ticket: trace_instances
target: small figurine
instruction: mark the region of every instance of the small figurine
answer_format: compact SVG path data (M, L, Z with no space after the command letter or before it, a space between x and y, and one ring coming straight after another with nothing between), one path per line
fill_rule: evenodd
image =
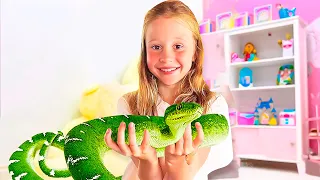
M279 71L277 77L277 85L288 85L293 84L294 70L294 69L293 65L289 64L288 65L284 65L279 68Z
M257 58L257 53L255 48L253 44L250 42L248 42L245 46L243 53L244 56L244 60L247 61L252 61L259 60L258 56Z
M242 68L239 73L239 88L243 88L252 87L253 85L252 74L252 70L250 68L246 67L244 68Z
M282 48L283 52L283 57L289 56L293 56L293 37L292 39L290 34L286 34L286 40L278 40L278 43L281 48Z
M239 58L238 54L236 53L232 53L231 56L231 61L232 63L237 62L244 62L244 59L243 58Z
M292 8L290 11L288 8L284 8L281 4L276 4L276 5L279 10L279 17L280 19L285 18L286 18L290 17L295 16L296 12L296 8Z
M256 120L259 120L259 124L262 125L277 125L276 114L276 109L274 108L273 99L271 98L267 101L262 101L262 100L260 97L259 100L256 106L255 113ZM258 122L257 123L258 125Z

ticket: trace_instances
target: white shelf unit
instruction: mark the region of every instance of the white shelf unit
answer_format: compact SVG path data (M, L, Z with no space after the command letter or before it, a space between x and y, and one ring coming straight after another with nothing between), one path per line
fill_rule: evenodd
M265 23L251 25L230 31L224 33L225 62L228 76L228 82L236 103L236 109L240 112L253 112L258 99L266 100L273 99L277 114L284 109L290 109L294 108L296 113L296 126L272 126L238 125L233 128L235 141L238 141L237 145L242 146L240 150L242 154L238 154L238 157L252 159L273 161L297 163L299 171L305 166L302 158L303 152L307 151L305 136L304 121L308 118L307 87L307 74L306 39L304 28L305 24L297 17L275 20ZM231 63L231 53L235 52L243 59L242 52L247 41L253 43L257 51L257 55L260 60L249 62L245 62ZM294 65L294 84L290 85L277 85L276 80L280 65L290 64ZM244 67L249 67L252 71L253 87L247 88L239 88L239 70ZM288 32L294 40L294 51L293 56L283 57L282 50L278 44L278 40L285 39ZM263 147L250 146L250 147L259 149L255 150L249 149L246 153L244 146L248 146L252 143L257 146L262 145ZM285 155L286 152L282 152L283 156L271 151L278 151L281 155L281 151L290 151L291 156ZM270 136L270 139L274 138L267 143L258 141L268 140L266 136Z

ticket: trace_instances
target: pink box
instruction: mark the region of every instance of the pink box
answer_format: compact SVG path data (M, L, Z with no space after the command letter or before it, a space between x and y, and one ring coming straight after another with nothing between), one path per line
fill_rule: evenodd
M254 112L240 112L238 115L238 124L241 125L254 125Z
M295 114L295 110L287 109L285 109L285 110L279 113L279 125L284 126L295 126L296 124Z
M208 33L213 32L216 30L216 24L215 22L210 20L211 19L207 19L205 20L201 23L199 24L199 28L200 34Z
M229 113L230 123L231 125L235 125L237 121L237 111L233 109L229 109Z

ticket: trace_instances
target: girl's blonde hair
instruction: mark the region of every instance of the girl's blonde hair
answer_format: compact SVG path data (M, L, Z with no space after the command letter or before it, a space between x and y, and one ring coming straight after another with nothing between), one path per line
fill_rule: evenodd
M195 61L186 76L182 79L178 97L175 99L175 103L184 102L196 102L204 107L204 113L206 113L210 105L209 102L215 95L206 84L203 78L202 73L203 73L202 69L204 58L204 53L202 41L197 20L192 11L185 4L180 1L165 1L160 3L147 12L144 21L142 37L140 60L138 64L139 82L139 86L138 90L127 94L125 96L132 114L141 115L157 115L157 104L159 96L157 86L157 81L147 67L145 36L148 25L154 20L163 16L171 18L177 18L183 21L193 33L195 41L196 50L194 55Z

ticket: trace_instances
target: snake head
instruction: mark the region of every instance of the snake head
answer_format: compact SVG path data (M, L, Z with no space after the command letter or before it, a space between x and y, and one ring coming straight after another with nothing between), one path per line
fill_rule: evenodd
M167 125L170 126L179 126L177 127L185 126L190 123L194 120L198 118L202 115L203 110L202 106L196 103L192 102L181 102L183 103L174 104L168 107L165 112L165 116L164 117Z

